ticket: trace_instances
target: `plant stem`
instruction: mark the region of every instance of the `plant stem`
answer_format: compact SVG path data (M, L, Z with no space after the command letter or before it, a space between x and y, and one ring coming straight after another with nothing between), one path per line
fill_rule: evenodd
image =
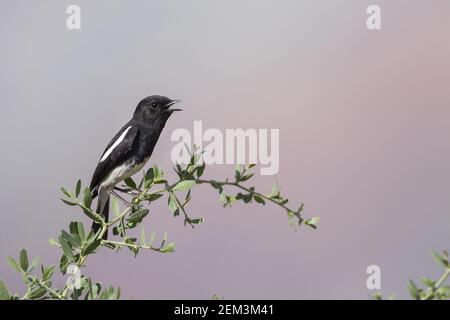
M56 297L61 300L64 300L65 298L63 295L58 293L46 285L36 278L28 274L23 274L27 277L32 281L32 283L44 289L48 292ZM24 300L28 298L27 296L29 292L27 290L27 292L23 298L22 296L22 300Z
M441 287L445 282L450 275L450 268L447 268L444 273L441 277L436 283L434 287L435 288L430 288L427 293L422 299L423 300L427 300L431 298L435 291Z
M137 245L124 242L113 241L109 240L102 240L102 244L104 245L108 245L119 246L125 246L136 249L139 248L144 248L143 246L139 246Z
M185 210L183 205L181 203L178 198L172 190L168 189L167 192L173 196L179 208L183 212L185 219L185 224L186 222L193 228L194 228L194 224L192 223L190 218Z
M204 183L208 184L212 184L214 183L222 185L233 186L252 194L258 196L279 206L286 210L286 211L291 212L299 219L299 223L301 223L304 219L300 216L299 212L295 212L297 211L291 209L284 204L278 201L277 200L255 191L251 190L250 189L243 186L236 182L232 182L224 181L221 182L215 181L199 179L195 179L196 183L200 184Z
M130 243L116 241L108 240L102 240L102 244L104 245L123 246L124 246L135 249L148 249L159 252L163 252L162 249L163 248L156 248L151 246L145 245L130 244Z

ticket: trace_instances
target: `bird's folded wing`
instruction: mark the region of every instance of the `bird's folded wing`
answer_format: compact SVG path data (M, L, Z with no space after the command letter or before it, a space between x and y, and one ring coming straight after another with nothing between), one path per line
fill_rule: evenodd
M139 127L131 125L126 125L119 131L109 143L104 152L94 172L90 186L90 190L94 190L101 182L112 170L123 162L126 157L127 153L131 150L134 144L136 143L139 132Z

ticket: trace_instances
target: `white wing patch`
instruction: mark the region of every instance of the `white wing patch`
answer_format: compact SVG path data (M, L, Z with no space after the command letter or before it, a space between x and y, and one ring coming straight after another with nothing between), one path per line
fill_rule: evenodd
M132 126L129 126L120 136L114 143L104 154L100 160L100 162L104 161L118 145L122 142L126 135L130 128L131 130Z

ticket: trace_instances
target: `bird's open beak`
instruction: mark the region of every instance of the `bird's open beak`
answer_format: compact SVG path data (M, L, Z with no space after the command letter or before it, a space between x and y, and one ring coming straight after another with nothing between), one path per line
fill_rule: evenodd
M182 109L168 109L172 106L177 103L181 102L183 100L172 100L167 104L165 106L166 110L171 112L176 111L182 111Z

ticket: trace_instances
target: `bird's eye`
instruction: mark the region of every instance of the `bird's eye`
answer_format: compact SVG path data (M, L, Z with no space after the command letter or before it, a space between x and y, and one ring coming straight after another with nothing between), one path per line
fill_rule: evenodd
M156 102L155 104L154 102L151 106L153 107L151 108L156 108L157 106Z

